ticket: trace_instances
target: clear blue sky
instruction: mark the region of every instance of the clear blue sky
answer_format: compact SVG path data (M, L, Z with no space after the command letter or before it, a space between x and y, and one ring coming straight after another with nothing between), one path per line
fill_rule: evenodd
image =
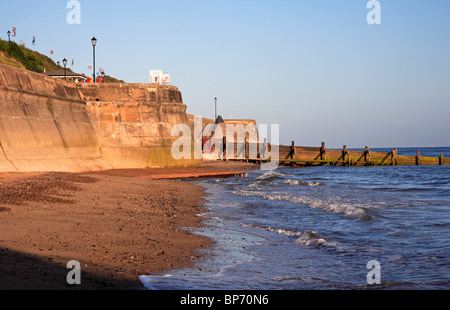
M191 0L153 1L81 0L81 25L69 25L65 19L69 11L66 0L50 1L17 0L0 2L0 36L5 40L7 30L17 27L16 42L23 41L31 48L32 37L36 36L36 50L50 56L50 50L54 50L53 60L74 59L76 72L88 74L88 65L92 63L91 36L97 36L97 68L102 67L109 75L134 83L148 83L149 69L160 69L171 74L173 85L179 87L189 113L212 118L214 114L214 97L218 97L219 113L225 118L251 118L262 124L280 124L281 142L288 145L294 139L297 145L319 146L323 140L330 147L340 147L344 144L353 147L450 146L450 0L381 0L381 25L369 25L366 20L368 0L299 0L295 1L233 0Z

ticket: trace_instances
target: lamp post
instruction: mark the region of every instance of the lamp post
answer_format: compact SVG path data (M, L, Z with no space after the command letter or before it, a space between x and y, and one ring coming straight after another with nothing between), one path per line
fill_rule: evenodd
M10 55L7 57L11 58L11 40L10 42L11 31L8 30L7 34L8 34L9 47L8 51L8 55Z
M217 98L214 98L215 104L215 120L217 120Z
M97 42L97 40L94 36L91 40L93 48L93 73L94 83L96 83L95 72L95 49Z
M66 81L66 73L67 59L64 58L63 60L64 70L64 78Z

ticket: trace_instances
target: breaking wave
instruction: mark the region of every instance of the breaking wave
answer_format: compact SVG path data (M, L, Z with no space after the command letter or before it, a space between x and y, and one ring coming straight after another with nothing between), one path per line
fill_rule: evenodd
M276 228L268 227L263 227L255 225L249 224L242 224L243 228L244 227L263 230L279 234L298 238L294 242L295 244L300 245L316 247L325 246L336 246L339 245L335 242L330 242L320 237L318 232L307 230L303 232L296 231Z
M244 196L256 196L271 201L285 201L297 204L305 205L313 209L320 209L327 212L341 214L349 218L364 220L371 220L372 216L368 212L369 206L358 205L348 202L341 202L339 198L335 197L333 202L325 198L313 198L302 196L295 196L284 194L277 194L255 191L251 191L240 188L235 191L235 193Z
M317 182L312 182L300 180L292 180L288 179L288 180L283 181L283 184L294 185L292 186L299 185L306 185L311 187L315 187L318 186L323 185L323 183Z
M281 179L288 175L272 170L271 170L255 178L258 180L273 181L271 180Z

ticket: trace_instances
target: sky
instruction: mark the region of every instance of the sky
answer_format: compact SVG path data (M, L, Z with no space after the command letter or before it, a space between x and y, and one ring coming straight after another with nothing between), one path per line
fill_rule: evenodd
M218 98L218 113L225 118L255 119L258 124L279 125L281 143L286 145L319 146L324 141L329 148L354 147L413 147L450 146L450 0L380 0L380 24L368 24L367 17L374 7L367 8L368 0L284 0L279 1L253 0L187 0L156 1L80 0L80 24L69 24L66 18L73 7L66 8L69 0L17 0L0 2L0 38L7 39L6 31L16 28L15 40L57 61L66 58L75 72L88 74L93 55L91 39L94 35L98 40L96 51L96 68L103 68L107 74L130 83L149 83L149 70L162 70L171 74L171 84L180 88L188 113L214 119L215 109L214 98ZM37 38L35 46L31 44L33 36Z

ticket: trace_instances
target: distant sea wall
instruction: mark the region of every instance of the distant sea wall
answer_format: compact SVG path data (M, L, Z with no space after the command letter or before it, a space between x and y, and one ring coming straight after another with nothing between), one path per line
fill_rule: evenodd
M73 172L123 168L161 167L179 165L191 165L191 162L173 161L170 151L172 143L178 137L171 137L171 130L174 124L188 123L185 106L182 101L181 93L173 86L142 84L76 84L54 79L41 74L0 64L0 172L53 171L69 171Z

